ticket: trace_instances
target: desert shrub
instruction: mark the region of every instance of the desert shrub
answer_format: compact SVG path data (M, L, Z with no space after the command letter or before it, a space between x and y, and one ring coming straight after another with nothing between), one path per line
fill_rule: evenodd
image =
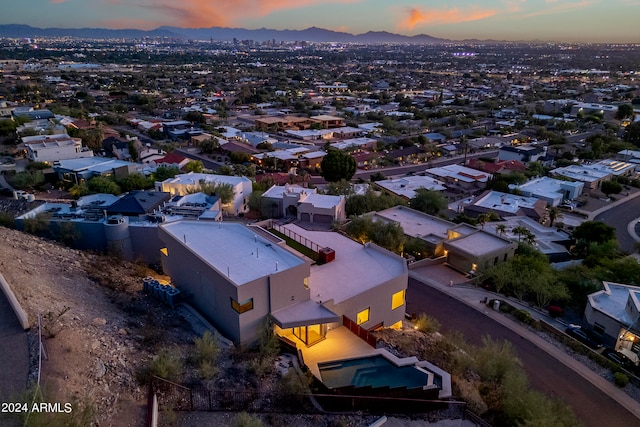
M210 331L206 331L201 338L195 338L194 342L196 349L194 356L195 363L199 373L203 379L212 379L218 371L214 363L218 356L220 351L219 345L212 333Z
M231 425L234 427L260 427L264 425L261 420L255 416L251 415L246 412L239 412L234 418Z
M182 376L184 365L179 355L174 351L165 349L160 352L152 361L149 366L149 374L163 378L174 382L179 380Z
M424 313L421 313L416 320L415 324L415 328L420 331L424 333L433 333L438 331L441 326L438 320Z
M528 311L520 309L514 311L513 314L516 319L526 324L531 324L533 323L533 319Z
M629 377L625 374L621 372L616 372L614 375L614 382L617 386L622 388L626 386L627 385L629 381Z

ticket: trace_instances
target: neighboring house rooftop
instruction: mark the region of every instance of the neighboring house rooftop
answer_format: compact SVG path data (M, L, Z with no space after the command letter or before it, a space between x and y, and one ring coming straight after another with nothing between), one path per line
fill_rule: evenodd
M170 199L170 193L144 190L146 191L135 191L125 195L106 209L108 214L141 215L152 212Z
M402 178L378 181L375 184L397 195L411 200L416 194L416 190L422 188L428 190L439 191L443 191L446 189L443 182L431 177L423 176L408 176Z
M427 169L425 172L430 175L445 179L451 179L469 183L479 182L480 183L486 183L491 176L490 174L460 165L453 164L445 166Z
M448 238L448 230L457 226L457 224L432 216L423 213L403 206L396 206L376 213L373 215L384 219L399 223L402 227L406 235L414 237L424 238L428 236L435 236L440 240Z
M258 279L305 263L304 260L274 243L258 235L243 225L235 223L228 223L196 221L178 221L160 226L177 241L182 242L186 248L234 284L240 286Z
M621 284L610 282L603 282L604 290L593 293L588 296L590 305L595 309L607 315L622 324L630 327L638 318L637 314L640 309L640 288L636 286Z
M532 197L527 197L494 191L490 191L476 198L471 204L477 206L492 210L516 214L521 208L530 209L535 209L540 202L539 199Z

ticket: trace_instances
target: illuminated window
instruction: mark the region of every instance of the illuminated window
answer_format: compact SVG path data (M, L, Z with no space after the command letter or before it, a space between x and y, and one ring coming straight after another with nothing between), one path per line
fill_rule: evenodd
M359 325L369 321L370 312L370 308L365 308L367 309L363 310L357 314L356 323Z
M165 255L166 256L168 256L168 250L165 246L165 248L162 248L160 249L161 253Z
M252 298L241 304L236 301L232 298L231 299L231 305L233 309L237 312L241 314L245 312L249 311L253 309L253 300Z
M394 310L398 308L403 306L405 303L405 290L400 290L402 291L397 292L392 295L392 310Z
M304 288L305 290L309 290L309 278L307 277L308 278L304 278Z

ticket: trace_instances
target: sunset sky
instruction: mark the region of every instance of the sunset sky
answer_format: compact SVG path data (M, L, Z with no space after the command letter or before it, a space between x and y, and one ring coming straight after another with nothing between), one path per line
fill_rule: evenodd
M590 42L640 42L640 0L477 0L229 0L21 0L4 5L0 24L25 24L46 28L52 27L71 28L91 27L152 29L164 25L196 28L217 26L226 27L289 29L302 29L314 26L357 34L369 31L388 31L407 35L422 34L451 39L477 38L482 39L575 41Z

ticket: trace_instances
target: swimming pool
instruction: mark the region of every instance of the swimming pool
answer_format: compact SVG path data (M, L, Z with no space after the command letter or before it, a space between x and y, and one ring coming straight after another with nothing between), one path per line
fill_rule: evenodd
M413 365L403 366L396 366L380 354L363 358L317 363L324 384L331 389L349 386L363 387L367 386L376 387L388 386L392 388L399 387L415 388L428 385L429 374Z

